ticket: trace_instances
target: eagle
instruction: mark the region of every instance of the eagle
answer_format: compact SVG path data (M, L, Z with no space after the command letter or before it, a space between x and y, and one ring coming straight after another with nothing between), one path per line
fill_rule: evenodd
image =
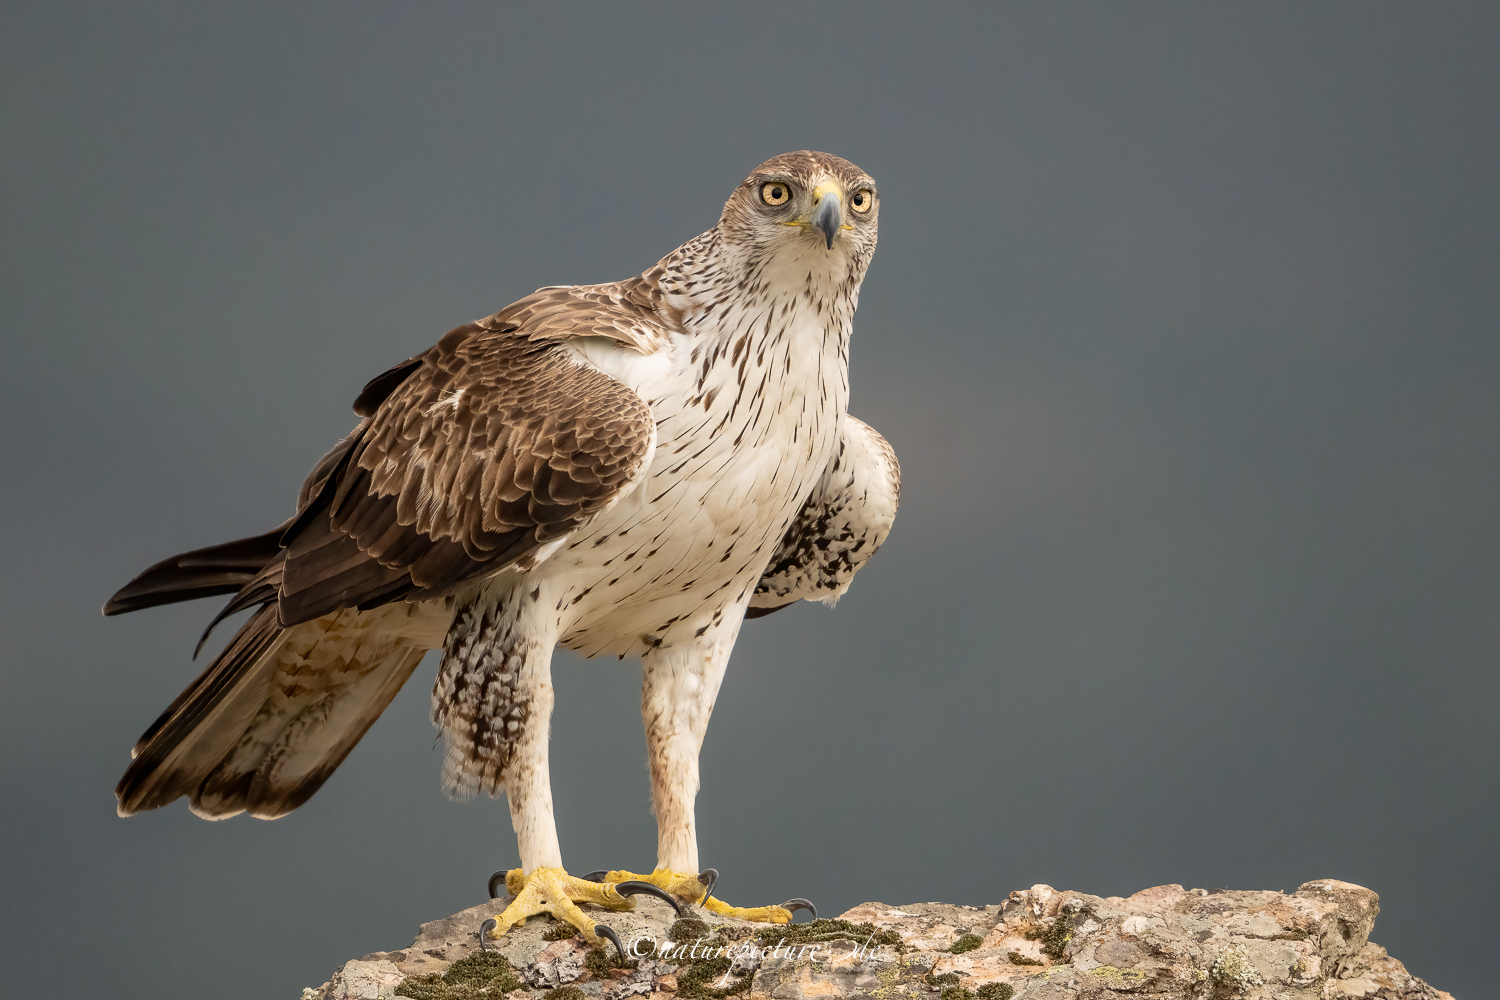
M887 537L899 505L899 465L887 440L848 412L848 350L860 287L876 246L879 203L876 181L847 159L803 150L766 160L733 190L716 225L638 276L607 284L545 287L488 317L451 330L432 347L369 380L352 406L361 421L317 463L300 489L294 515L267 533L185 553L149 567L109 600L106 616L205 596L234 595L214 620L253 611L225 648L145 732L116 791L121 816L159 807L185 795L197 816L279 818L306 802L349 754L431 649L441 649L430 715L444 742L441 784L456 799L505 791L521 864L490 878L491 898L502 880L513 900L480 928L484 945L541 912L571 923L592 946L619 936L577 905L629 910L640 893L747 919L786 924L804 898L777 906L733 907L711 895L717 871L700 868L694 814L701 744L741 623L805 600L834 604ZM552 652L559 645L586 655L639 656L658 855L650 874L611 869L576 878L565 870L555 825L548 768Z

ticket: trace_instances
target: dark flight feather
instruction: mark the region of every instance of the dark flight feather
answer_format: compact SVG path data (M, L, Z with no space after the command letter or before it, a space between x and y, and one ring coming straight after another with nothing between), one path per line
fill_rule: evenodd
M155 564L133 579L112 597L102 610L108 616L186 600L237 592L254 578L270 560L279 553L283 526L268 533L184 553Z

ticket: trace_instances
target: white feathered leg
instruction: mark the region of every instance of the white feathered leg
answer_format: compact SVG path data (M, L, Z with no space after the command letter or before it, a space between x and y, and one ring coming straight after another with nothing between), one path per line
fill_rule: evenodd
M699 864L694 813L695 798L699 787L699 752L739 627L738 614L733 625L722 622L692 644L655 650L643 656L642 714L647 742L654 811L658 824L658 868L685 873L697 873Z
M699 901L713 913L754 921L789 923L794 909L813 909L811 902L798 898L777 906L745 908L731 906L713 897L704 898L703 885L712 886L712 871L699 875L694 804L699 785L699 756L704 736L740 625L743 609L737 609L732 618L710 628L695 643L654 650L643 656L642 712L647 740L654 809L658 823L658 869L650 875L637 876L625 871L607 873L610 880L632 879L645 880L690 901Z

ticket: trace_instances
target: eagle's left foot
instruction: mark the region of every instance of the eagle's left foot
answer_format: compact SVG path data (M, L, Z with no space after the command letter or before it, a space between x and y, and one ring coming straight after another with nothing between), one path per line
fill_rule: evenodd
M537 868L528 875L519 869L494 872L489 881L490 896L495 899L501 880L514 898L501 914L482 922L479 933L481 949L503 936L511 927L523 924L527 918L547 913L574 926L591 946L600 947L601 938L613 943L621 959L625 957L618 934L607 925L593 921L579 908L578 903L589 903L618 911L634 909L633 895L649 894L667 901L680 915L681 907L669 893L652 884L623 879L611 884L570 876L562 868Z
M795 910L802 909L809 910L816 919L816 910L811 902L802 898L793 898L779 905L746 908L732 906L710 895L718 877L718 872L711 868L699 874L681 874L668 869L658 869L647 875L640 875L621 870L592 872L586 877L592 881L615 885L650 885L661 889L691 904L698 904L716 915L733 917L749 921L782 924L792 923Z

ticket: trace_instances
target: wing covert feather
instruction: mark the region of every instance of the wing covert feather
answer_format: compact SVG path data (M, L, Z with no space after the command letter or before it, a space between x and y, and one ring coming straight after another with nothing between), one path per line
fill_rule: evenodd
M279 618L287 626L345 606L373 607L394 600L438 596L467 581L500 570L555 539L563 537L628 492L642 474L654 441L654 420L649 406L633 391L579 358L562 344L565 337L610 335L623 341L636 316L625 316L611 327L606 303L548 300L539 315L526 304L552 290L544 290L495 316L451 331L430 350L374 379L360 398L370 415L315 471L324 481L304 488L305 508L283 538L286 554Z

